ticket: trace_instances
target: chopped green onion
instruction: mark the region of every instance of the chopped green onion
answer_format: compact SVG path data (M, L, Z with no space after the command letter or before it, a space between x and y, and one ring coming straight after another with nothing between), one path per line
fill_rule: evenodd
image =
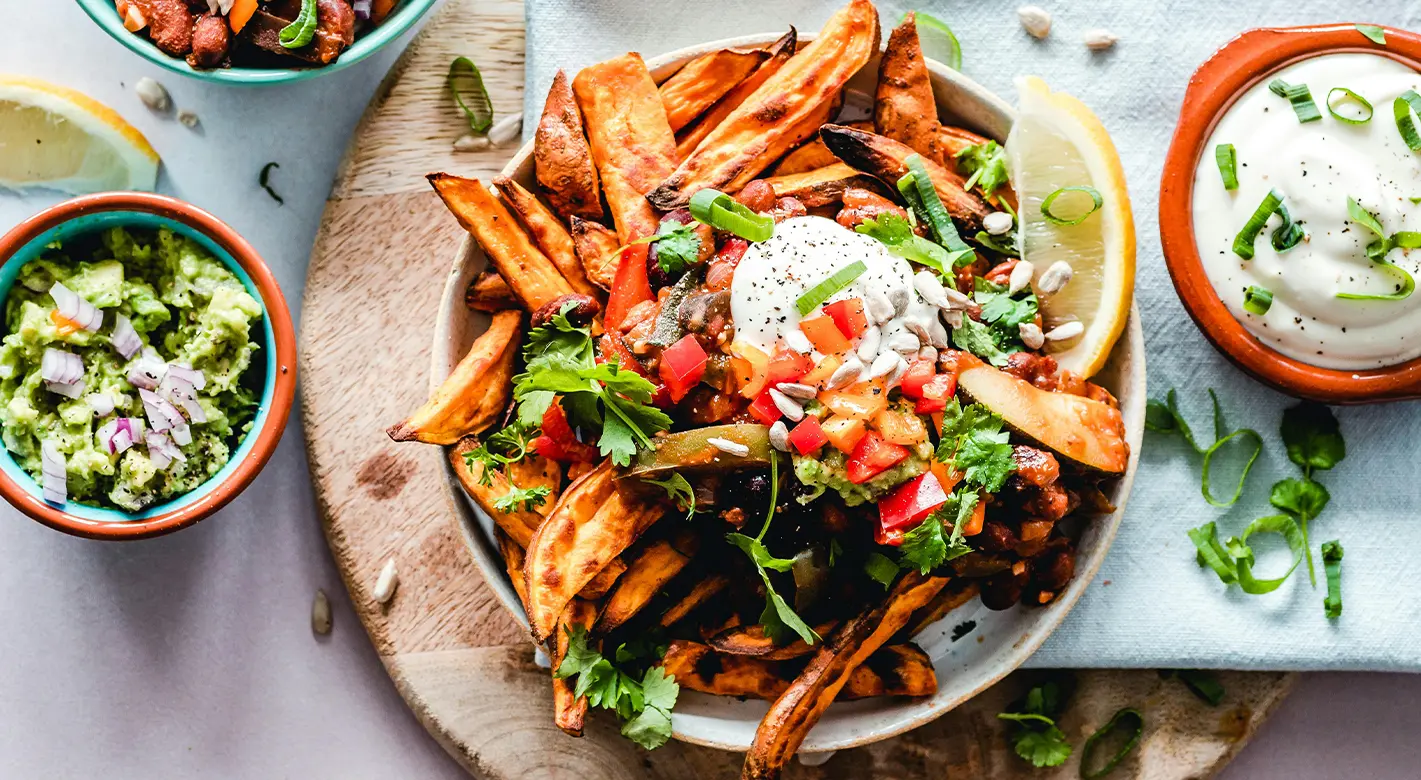
M1007 256L1018 257L1019 253L1013 243L1011 244L1002 243L1000 238L986 233L985 231L978 231L974 236L974 240L980 245L990 250Z
M1201 526L1188 530L1187 535L1196 547L1197 551L1196 556L1201 566L1208 565L1223 583L1231 584L1237 581L1236 570L1236 563L1228 551L1217 539L1217 528L1215 522L1211 521Z
M1386 45L1385 30L1381 27L1376 25L1362 24L1356 24L1355 27L1358 31L1370 40L1379 45Z
M1385 238L1385 231L1376 216L1362 206L1356 199L1349 196L1347 205L1349 218L1367 229L1379 238Z
M1114 714L1106 724L1088 737L1082 746L1079 773L1082 780L1096 780L1110 774L1138 744L1142 736L1144 725L1143 715L1135 708L1123 708ZM1124 728L1129 736L1113 756L1095 770L1087 770L1088 765L1093 764L1092 755L1099 741L1114 732L1118 728Z
M867 266L863 261L859 260L837 270L833 275L817 284L799 297L796 302L796 307L801 317L806 316L813 311L833 295L847 287L860 276L867 271Z
M1041 213L1050 223L1062 226L1071 226L1080 224L1091 215L1100 209L1103 204L1103 198L1100 192L1091 186L1070 186L1060 188L1049 194L1043 201L1041 205ZM1089 196L1093 202L1091 208L1073 219L1062 218L1052 213L1051 208L1057 198L1067 192L1080 192Z
M1284 195L1277 189L1273 187L1249 219L1241 231L1236 235L1232 247L1234 253L1245 260L1252 259L1254 255L1254 243L1258 235L1263 229L1269 219L1282 203Z
M447 83L456 103L465 115L472 133L481 135L487 133L493 124L494 112L489 95L476 65L468 57L459 56L452 61L447 76ZM464 92L468 92L468 102L464 96Z
M1412 117L1412 112L1421 113L1421 96L1414 90L1408 90L1394 100L1393 105L1395 123L1407 147L1414 152L1421 149L1421 135L1418 131Z
M1325 613L1327 618L1336 618L1341 616L1343 607L1342 603L1340 577L1340 568L1344 552L1339 540L1333 540L1322 544L1321 550L1327 581L1327 595L1324 601Z
M1321 114L1312 98L1309 88L1304 84L1291 85L1281 79L1276 78L1268 84L1269 90L1290 102L1300 123L1305 123L1320 120Z
M875 552L869 555L864 566L864 571L870 578L879 583L886 589L890 587L895 580L900 569L898 563L879 553Z
M1179 433L1196 452L1203 456L1201 471L1201 493L1210 505L1221 508L1232 506L1239 500L1248 474L1262 451L1262 438L1255 430L1243 428L1228 432L1222 409L1215 392L1212 388L1208 391L1212 401L1215 442L1206 448L1199 444L1178 408L1177 393L1172 389L1167 393L1165 402L1150 400L1147 404L1145 425L1148 430L1165 433ZM1235 439L1251 442L1253 448L1241 471L1233 495L1227 500L1215 498L1211 490L1210 472L1214 455L1226 444Z
M1265 315L1270 308L1273 300L1273 293L1265 288L1256 285L1252 285L1245 289L1243 306L1246 311L1259 316Z
M1357 125L1365 124L1371 120L1374 114L1374 110L1372 104L1356 92L1346 87L1334 87L1329 91L1326 102L1329 113L1335 118L1345 123ZM1353 102L1366 111L1364 116L1351 117L1341 114L1336 110L1339 105L1348 101ZM1341 92L1342 98L1334 98Z
M1378 219L1363 207L1354 198L1348 197L1348 211L1350 219L1364 227L1378 237L1366 247L1366 254L1371 261L1399 279L1399 286L1391 293L1379 294L1338 292L1334 297L1351 300L1404 300L1414 292L1415 282L1410 273L1386 260L1387 254L1394 248L1411 249L1421 247L1421 233L1401 231L1388 237Z
M1238 189L1238 181L1236 169L1236 150L1233 144L1218 144L1215 148L1215 158L1226 190L1232 191Z
M921 11L915 13L920 44L924 56L934 59L959 72L962 66L962 55L960 43L951 29L939 19Z
M1298 524L1294 518L1284 513L1256 519L1247 527L1241 538L1229 540L1229 546L1237 562L1237 580L1243 592L1253 595L1265 594L1276 590L1293 572L1301 562L1307 547L1306 541ZM1283 537L1293 555L1293 561L1287 570L1278 578L1259 580L1253 576L1252 567L1255 562L1253 552L1247 543L1254 533L1276 533Z
M278 40L281 46L288 49L294 49L303 47L310 43L314 37L318 23L317 4L316 0L302 0L300 11L295 19L279 31Z
M905 158L904 163L912 177L911 183L917 194L916 204L920 205L927 222L939 243L953 253L970 252L970 248L963 241L937 191L921 155L915 153ZM899 184L901 192L904 183L900 180Z
M1226 693L1224 686L1220 683L1214 673L1206 670L1196 670L1183 669L1179 670L1160 670L1159 675L1164 679L1176 678L1192 693L1198 698L1211 706L1218 706L1222 701Z
M1281 253L1292 248L1305 238L1306 233L1299 223L1293 221L1285 203L1280 203L1276 211L1283 222L1271 235L1270 241L1275 251Z
M266 163L262 168L259 175L259 184L267 193L272 198L280 205L284 205L284 200L272 187L269 180L271 171L279 168L279 164L275 161Z
M705 188L695 193L690 200L689 209L693 218L718 230L729 232L750 242L762 242L770 238L775 230L773 217L758 214L724 193L710 188Z

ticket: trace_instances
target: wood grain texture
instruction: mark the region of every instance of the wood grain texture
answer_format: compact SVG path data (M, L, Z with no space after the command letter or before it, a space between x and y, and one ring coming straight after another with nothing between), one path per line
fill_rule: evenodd
M503 166L513 148L456 154L451 145L464 129L443 82L450 61L461 53L477 60L500 117L519 112L523 71L523 7L517 0L450 0L389 75L356 131L320 226L308 274L301 334L304 414L310 464L326 535L356 611L400 692L436 740L477 777L499 780L530 778L734 778L741 756L677 743L647 754L618 736L615 718L593 714L583 740L569 738L553 726L548 672L533 666L527 637L480 579L469 557L444 490L439 448L390 442L383 430L423 401L428 391L429 349L444 276L464 234L422 178L435 169L488 178ZM1153 671L1090 671L1079 673L1080 689L1062 727L1076 744L1122 705L1143 707L1150 722L1140 751L1117 776L1169 780L1207 776L1229 760L1286 694L1297 675L1225 673L1228 698L1220 708L1207 708L1174 682L1161 681ZM1031 683L1024 671L927 727L871 746L841 752L819 768L793 764L789 778L1076 778L1075 760L1054 772L1033 771L1013 755L994 714ZM378 571L392 557L401 580L393 600L383 608L371 596Z

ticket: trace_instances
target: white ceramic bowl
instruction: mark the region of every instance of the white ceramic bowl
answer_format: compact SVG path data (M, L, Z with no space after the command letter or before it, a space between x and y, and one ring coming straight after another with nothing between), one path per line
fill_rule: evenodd
M1115 535L1135 473L1142 436L1146 395L1143 338L1135 311L1106 368L1096 379L1120 399L1131 452L1128 470L1109 496L1118 509L1113 515L1091 520L1079 544L1075 577L1064 593L1046 607L993 612L973 600L914 638L933 660L939 683L938 693L926 699L873 699L833 704L802 745L802 752L831 751L877 741L931 721L994 684L1025 661L1057 627L1093 579ZM768 704L683 691L673 716L674 737L684 741L734 751L746 751ZM466 236L447 278L434 340L431 382L436 385L447 376L489 319L464 305L464 290L487 262L476 242ZM1003 141L1015 116L1011 106L964 76L929 59L935 97L943 120ZM481 573L513 616L526 625L526 617L507 577L493 534L493 524L463 492L451 470L445 487L464 539ZM693 56L729 46L763 46L780 36L776 33L722 40L656 57L647 63L659 81ZM877 77L877 56L850 83L845 106L849 119L865 116ZM534 178L531 142L514 155L502 173L532 188ZM968 620L976 621L976 629L958 641L951 640L952 628Z

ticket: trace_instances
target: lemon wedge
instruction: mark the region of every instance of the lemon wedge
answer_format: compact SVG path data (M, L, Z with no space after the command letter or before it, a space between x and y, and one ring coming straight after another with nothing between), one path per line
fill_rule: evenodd
M1055 357L1061 367L1088 378L1102 368L1126 324L1132 300L1135 274L1135 233L1129 197L1120 160L1112 140L1096 116L1075 97L1053 91L1038 77L1018 77L1019 114L1006 143L1011 175L1019 200L1022 258L1033 263L1036 283L1056 263L1063 262L1070 267L1070 281L1054 293L1040 295L1044 331L1078 321L1083 328L1079 335L1046 341L1045 351ZM1044 215L1042 205L1058 189L1091 187L1100 195L1101 206L1076 224L1057 224ZM1074 222L1094 205L1090 193L1077 190L1060 193L1048 210L1061 222ZM1069 334L1077 326L1069 326L1057 334Z
M110 108L78 92L36 79L0 75L0 188L14 189L47 188L75 195L114 190L155 190L160 157L141 133Z

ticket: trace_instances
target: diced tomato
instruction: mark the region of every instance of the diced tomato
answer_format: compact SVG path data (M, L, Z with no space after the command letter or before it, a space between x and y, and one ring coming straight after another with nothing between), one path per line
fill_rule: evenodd
M548 408L543 417L542 424L542 434L530 442L530 449L543 457L564 462L573 461L591 462L597 459L597 449L578 440L575 435L560 404L555 401Z
M789 444L801 455L807 455L821 448L829 441L817 418L807 415L789 434Z
M659 373L670 395L673 402L679 402L704 376L708 360L708 356L693 334L687 334L662 352L659 369Z
M638 244L627 247L622 253L605 309L604 322L607 328L617 328L631 308L638 303L653 299L646 267L649 244Z
M757 419L767 425L771 425L780 419L781 414L767 390L764 390L748 408L749 413Z
M58 335L63 336L75 333L83 328L76 322L62 315L56 308L50 311L49 317L51 321L56 327Z
M814 368L814 362L810 357L793 351L785 347L780 347L774 354L768 366L765 387L771 388L787 382L796 382Z
M891 541L896 530L901 544L901 534L919 525L935 510L947 502L947 496L936 476L931 472L927 472L901 485L879 501L880 519L879 525L880 535Z
M715 260L721 262L738 263L748 249L750 243L746 240L738 237L730 237L724 241L715 256Z
M868 420L873 419L886 408L888 400L887 395L878 386L867 383L860 383L841 390L827 391L819 393L819 401L836 415L853 419Z
M851 348L851 344L831 318L823 316L818 316L800 321L799 327L817 351L826 355L835 355L846 352Z
M851 454L858 443L868 431L864 420L833 416L822 423L821 427L829 441L835 448L847 454Z
M615 357L621 368L631 370L640 375L649 378L647 369L628 349L621 337L607 332L599 340L601 354L597 357L599 362L605 362Z
M928 440L928 431L921 417L896 404L886 408L873 418L873 426L889 442L902 445L912 445Z
M747 342L733 341L727 350L731 355L731 369L736 388L743 397L753 399L763 391L768 373L770 357Z
M909 365L907 372L903 375L900 387L903 395L909 398L917 399L922 397L923 386L934 377L936 370L935 361L920 358L916 358Z
M851 483L862 484L907 458L909 450L905 447L888 442L876 432L870 431L863 436L855 447L846 464L846 476Z
M934 375L923 387L921 396L915 407L915 411L919 414L932 414L943 411L946 407L946 401L955 394L957 377L955 373Z
M824 385L838 368L843 364L843 359L836 355L828 355L797 381L801 383L817 387Z
M845 338L852 339L861 335L867 328L867 318L862 300L858 298L852 298L824 305L824 313L832 319Z

